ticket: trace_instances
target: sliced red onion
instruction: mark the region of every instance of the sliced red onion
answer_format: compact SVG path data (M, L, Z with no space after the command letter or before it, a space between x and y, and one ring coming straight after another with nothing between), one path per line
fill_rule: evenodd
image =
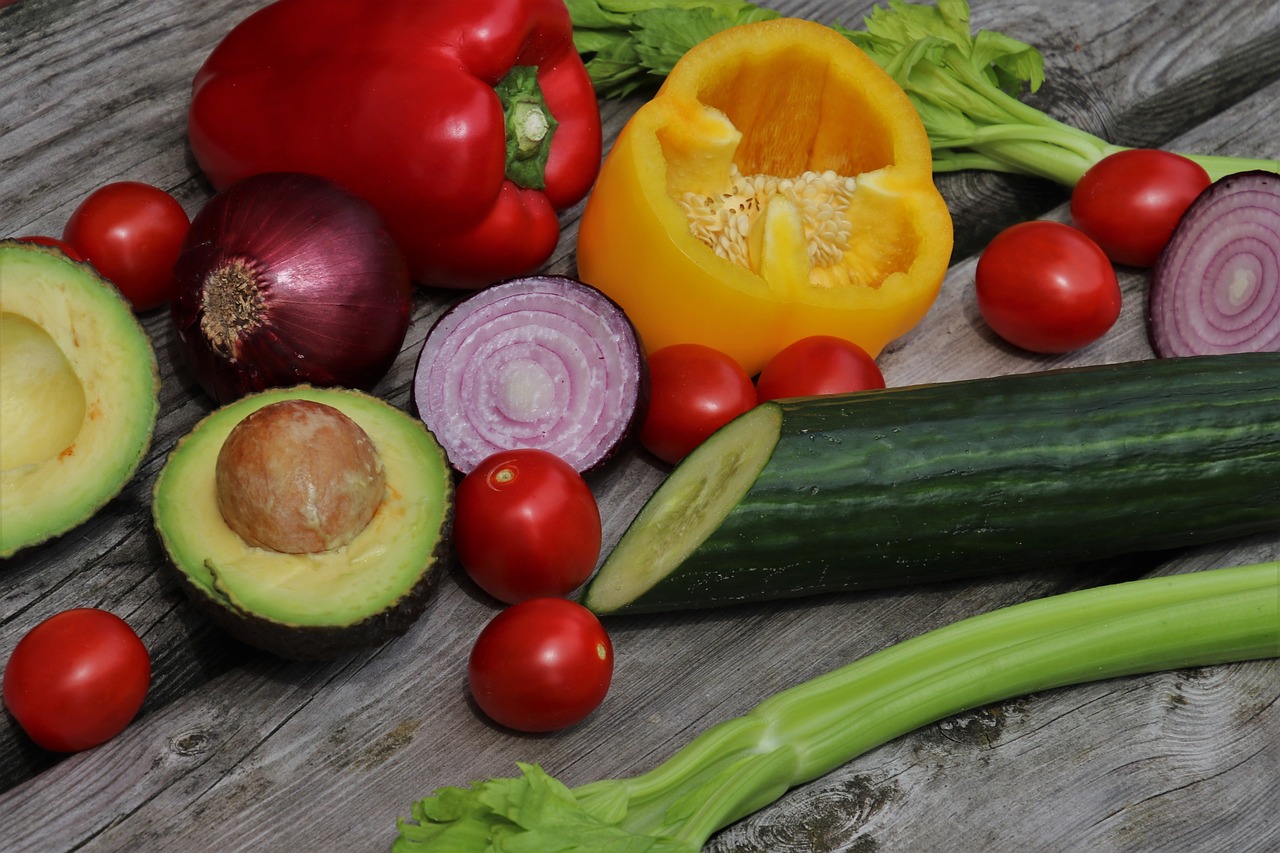
M176 292L170 306L180 350L192 373L210 396L224 404L250 392L302 383L370 390L388 371L404 342L410 319L413 291L405 260L373 206L327 179L298 173L264 173L244 179L214 196L194 218L175 269Z
M1160 357L1280 351L1280 175L1264 171L1249 171L1223 177L1203 192L1189 207L1152 272L1149 296L1149 330L1154 350Z
M647 395L647 377L643 352L634 328L619 306L595 288L563 276L534 276L497 283L464 298L438 319L426 337L416 370L414 392L418 413L448 454L451 465L465 474L493 452L518 448L539 448L555 454L583 473L602 466L635 434Z

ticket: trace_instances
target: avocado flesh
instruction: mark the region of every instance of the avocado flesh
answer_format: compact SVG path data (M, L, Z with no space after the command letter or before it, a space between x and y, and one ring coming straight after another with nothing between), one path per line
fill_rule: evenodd
M13 240L0 241L0 559L80 526L122 490L135 473L150 446L158 409L158 370L152 345L123 296L87 264L73 262L57 250Z
M435 579L434 568L447 547L447 533L452 514L452 476L442 450L420 421L367 394L344 389L302 386L246 396L211 413L174 449L156 483L153 504L155 525L188 593L226 629L243 641L290 659L330 658L350 648L381 641L403 632L422 613ZM374 442L387 472L386 495L366 527L343 547L311 554L288 554L250 545L225 523L218 505L215 476L218 453L233 428L254 410L283 399L307 399L335 407L359 424Z

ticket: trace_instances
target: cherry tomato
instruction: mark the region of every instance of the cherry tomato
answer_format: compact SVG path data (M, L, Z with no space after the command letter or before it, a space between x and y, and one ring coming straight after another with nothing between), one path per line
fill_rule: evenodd
M74 261L80 262L84 260L74 248L64 241L56 238L45 236L33 235L14 238L19 241L58 249Z
M721 426L756 405L756 391L750 377L736 360L721 351L699 344L675 344L657 350L648 357L650 396L647 413L640 432L640 443L658 458L672 464L680 460Z
M594 568L600 553L602 536L600 513L592 491L579 473L569 464L546 450L528 448L497 452L484 460L463 478L456 491L453 542L464 569L483 590L509 605L531 598L566 595L584 582Z
M1072 192L1070 211L1075 224L1098 244L1113 262L1138 267L1150 267L1155 263L1190 204L1212 182L1209 174L1198 163L1175 153L1153 149L1131 149L1107 156L1086 171Z
M538 598L516 604L500 612L482 630L473 647L469 661L468 675L471 693L482 711L497 723L519 731L546 732L566 728L588 717L603 701L611 683L614 657L611 640L596 616L580 604L563 598Z
M1121 295L1115 271L1105 254L1090 238L1071 226L1052 221L1031 221L1013 225L998 234L981 254L975 272L977 301L980 312L993 331L1013 345L1039 353L1059 353L1074 350L1096 341L1113 326L1121 310Z
M110 612L90 607L60 612L36 626L18 642L4 670L3 695L5 706L34 742L48 750L72 753L102 744L122 731L138 713L147 692L151 673L150 658L142 641L125 621Z
M119 289L138 312L153 309L169 301L173 288L173 269L189 227L189 219L179 202L163 190L141 182L123 181L104 185L87 196L71 215L64 229L63 239Z
M884 388L886 384L883 375L874 359L856 343L834 336L817 335L798 340L777 353L767 364L756 381L758 402L789 397L825 395Z

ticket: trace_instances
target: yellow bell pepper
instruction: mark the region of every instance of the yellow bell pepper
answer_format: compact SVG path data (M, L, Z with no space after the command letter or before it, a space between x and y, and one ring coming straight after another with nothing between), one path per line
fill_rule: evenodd
M581 220L577 246L578 275L616 300L633 320L649 352L682 341L706 344L732 355L753 375L781 348L810 334L840 335L873 354L917 325L936 298L950 260L953 222L933 182L930 146L920 118L900 86L851 42L824 25L790 17L735 26L706 39L679 60L656 95L629 120L606 158Z

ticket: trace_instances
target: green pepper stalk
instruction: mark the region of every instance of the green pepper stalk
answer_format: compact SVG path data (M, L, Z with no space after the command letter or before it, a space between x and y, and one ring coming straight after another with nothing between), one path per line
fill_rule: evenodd
M553 136L558 123L550 112L538 82L536 66L514 66L494 88L503 108L506 137L506 177L522 188L545 189L545 173Z
M940 0L932 6L889 0L887 7L875 7L860 31L832 27L866 52L902 86L919 112L933 148L935 173L975 169L1034 175L1073 187L1088 168L1109 154L1126 149L1057 120L1017 98L1024 86L1034 93L1044 81L1043 55L1035 48L1003 34L984 30L971 35L968 0ZM741 0L567 0L574 26L575 45L584 60L600 97L622 97L660 82L693 43L729 26L780 15ZM1213 180L1235 172L1257 169L1280 172L1280 159L1184 154L1202 165Z
M819 777L875 747L929 723L963 711L1038 691L1135 674L1280 656L1280 561L1108 585L1029 601L958 621L889 647L768 698L744 716L712 726L654 769L632 778L601 780L570 789L535 765L519 764L523 776L441 789L412 806L412 822L401 820L394 850L594 851L601 849L666 853L697 851L714 833L776 800L790 788Z

